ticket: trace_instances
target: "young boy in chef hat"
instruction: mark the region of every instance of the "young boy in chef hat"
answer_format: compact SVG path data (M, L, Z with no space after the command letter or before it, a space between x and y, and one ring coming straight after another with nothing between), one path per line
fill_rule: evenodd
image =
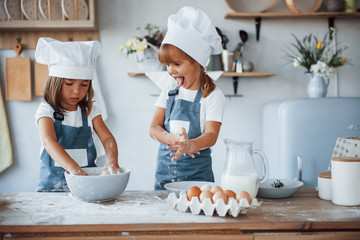
M210 147L216 143L221 125L225 102L224 94L216 86L211 78L207 75L205 71L210 55L222 53L221 39L211 21L202 10L192 7L182 7L175 15L171 15L168 19L168 30L160 48L158 56L160 62L166 64L168 73L174 78L174 82L164 88L155 104L157 108L154 114L150 129L150 136L160 142L160 146L158 152L155 185L155 189L164 189L164 185L169 182L180 181L207 181L214 182L211 153Z
M108 159L103 169L104 174L114 174L120 172L118 161L118 152L116 140L106 126L101 115L100 109L93 105L93 95L92 82L96 60L100 50L100 43L96 41L76 42L63 42L48 38L39 38L35 53L35 58L38 63L48 65L49 76L44 89L44 101L39 105L35 117L35 122L39 129L42 146L40 154L41 161L40 178L37 191L69 191L64 176L66 170L75 175L87 175L81 167L96 167L95 162L97 155L92 135L97 134L103 145Z

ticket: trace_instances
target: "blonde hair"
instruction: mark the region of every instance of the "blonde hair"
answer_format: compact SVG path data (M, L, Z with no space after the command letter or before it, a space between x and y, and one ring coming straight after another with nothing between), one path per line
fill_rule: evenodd
M212 78L206 74L204 67L202 66L195 60L186 53L177 47L170 44L162 44L159 50L158 54L158 58L160 62L164 64L168 64L176 62L177 60L182 59L190 61L191 63L196 64L199 68L201 83L201 89L203 97L206 98L216 87L216 86Z
M62 78L49 76L49 77L46 82L44 89L44 100L51 105L61 113L65 113L66 109L61 105L61 93L62 85L64 81L65 78ZM88 117L92 109L93 103L92 99L94 94L94 92L92 86L92 81L89 81L89 88L87 94L87 96L79 102L79 106L80 106L82 110L86 110L86 116L84 117Z

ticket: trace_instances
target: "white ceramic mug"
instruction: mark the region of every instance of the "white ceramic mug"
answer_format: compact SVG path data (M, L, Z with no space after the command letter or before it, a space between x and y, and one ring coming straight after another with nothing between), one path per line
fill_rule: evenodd
M360 158L346 157L338 157L336 158L332 158L331 164L332 172L332 201L334 204L348 206L353 206L360 205Z
M331 172L322 172L318 174L318 185L317 189L319 197L320 198L324 200L332 200L332 191L331 176Z

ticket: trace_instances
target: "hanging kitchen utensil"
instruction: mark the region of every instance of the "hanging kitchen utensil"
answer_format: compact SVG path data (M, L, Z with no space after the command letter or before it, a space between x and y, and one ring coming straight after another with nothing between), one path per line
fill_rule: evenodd
M239 33L240 37L244 44L248 39L248 35L246 31L242 30L240 30Z
M35 96L43 96L43 90L46 82L48 78L49 71L48 70L48 66L43 64L40 64L35 61L34 62L34 66L35 84Z
M236 62L241 56L242 58L242 54L244 49L244 45L245 43L248 39L248 35L246 31L242 30L239 31L239 37L240 35L241 42L238 43L235 49L235 54L234 58Z
M0 151L1 155L0 160L0 173L12 165L13 161L13 154L12 149L11 140L9 132L7 119L6 114L5 107L2 94L1 83L0 86L0 136Z
M227 48L226 46L229 41L229 40L226 35L223 34L221 30L217 27L216 28L216 29L222 40L222 44L223 50L226 50Z
M31 62L29 57L19 57L22 50L22 46L19 41L14 45L14 49L16 53L16 56L12 58L6 58L6 101L32 101L31 88Z
M255 20L256 37L256 40L259 41L260 35L261 19L261 17L256 17Z

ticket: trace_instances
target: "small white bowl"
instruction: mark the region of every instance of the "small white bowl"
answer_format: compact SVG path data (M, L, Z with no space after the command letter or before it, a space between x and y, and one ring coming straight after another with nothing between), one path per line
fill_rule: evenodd
M130 169L121 168L122 173L118 174L110 175L101 175L103 167L94 167L90 168L82 168L89 176L74 175L69 173L70 172L65 171L65 178L68 186L72 194L82 200L90 202L102 202L114 200L116 198L124 191L128 183L129 178L130 174Z
M289 179L269 179L262 184L260 184L260 185L257 197L268 198L286 198L290 197L298 191L304 184L303 182L295 180ZM278 180L279 180L285 185L279 189L271 185Z

